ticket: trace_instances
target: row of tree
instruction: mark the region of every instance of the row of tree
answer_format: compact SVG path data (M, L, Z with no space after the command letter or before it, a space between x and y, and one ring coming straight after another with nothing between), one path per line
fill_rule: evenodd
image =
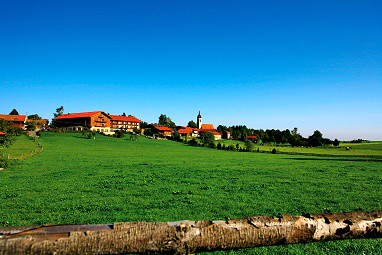
M339 146L339 141L336 139L333 141L327 138L324 138L322 134L319 130L314 131L312 135L307 138L303 137L298 131L296 127L292 130L287 129L283 130L275 129L269 129L265 130L261 129L254 129L248 128L244 125L239 125L228 127L220 125L217 127L217 131L223 134L228 130L231 134L232 139L238 140L247 141L249 136L257 136L257 144L289 144L293 146L313 146L313 147L333 144L335 146Z
M292 130L287 129L283 130L275 129L269 129L265 130L261 129L255 129L249 128L244 125L236 125L228 127L227 126L219 125L216 130L223 135L223 138L227 138L227 131L231 133L231 138L235 140L248 141L248 136L257 136L257 144L276 144L278 145L289 144L293 146L310 146L314 147L334 144L332 145L336 146L340 145L338 139L332 140L328 138L324 138L322 134L319 130L314 131L312 135L307 138L303 137L298 131L298 128L296 127ZM175 129L176 125L170 118L164 114L161 114L158 119L158 124L169 127ZM190 120L187 126L191 128L195 128L197 127L196 123L192 120ZM145 124L147 125L147 123L143 123L142 127L144 128ZM204 136L202 140L205 140Z

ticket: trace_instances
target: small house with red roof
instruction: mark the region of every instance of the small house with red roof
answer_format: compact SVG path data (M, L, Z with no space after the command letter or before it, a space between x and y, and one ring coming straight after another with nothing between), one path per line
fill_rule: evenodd
M70 129L80 131L86 129L107 134L110 134L111 120L111 116L103 111L94 111L92 112L88 112L70 113L61 115L53 119L53 122L56 127Z
M253 142L257 143L257 138L258 140L257 136L253 135L251 136L247 136L247 139Z
M177 131L180 135L182 137L198 137L199 133L197 128L183 127L184 126L180 127Z
M160 135L164 135L162 136L168 137L172 136L173 132L173 129L166 126L157 125L153 125L152 128L153 134Z
M141 120L131 115L126 116L116 115L110 115L111 119L111 130L113 130L113 131L118 129L121 130L129 131L130 132L136 129L140 130L140 126Z
M26 124L27 116L25 115L16 115L0 114L0 119L2 119L6 121L10 124L11 127L16 127L20 128L24 130L26 129Z

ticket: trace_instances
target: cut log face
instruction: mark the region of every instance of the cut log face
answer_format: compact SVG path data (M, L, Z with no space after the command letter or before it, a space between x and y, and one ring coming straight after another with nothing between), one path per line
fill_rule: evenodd
M284 244L302 243L343 239L350 238L377 238L382 237L382 211L366 213L310 214L299 216L280 215L279 217L259 216L223 221L212 221L208 220L198 221L164 222L147 222L115 223L111 225L70 225L4 228L0 229L0 254L111 254L144 253L189 254L197 252L235 249Z

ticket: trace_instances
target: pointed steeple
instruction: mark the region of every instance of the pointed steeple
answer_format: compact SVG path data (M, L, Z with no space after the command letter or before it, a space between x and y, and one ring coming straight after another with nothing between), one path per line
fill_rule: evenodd
M197 117L197 128L200 129L201 129L202 125L202 117L200 113L200 109Z

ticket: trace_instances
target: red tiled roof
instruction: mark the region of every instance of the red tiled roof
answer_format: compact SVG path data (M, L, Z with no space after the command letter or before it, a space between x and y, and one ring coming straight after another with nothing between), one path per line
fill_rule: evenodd
M137 118L133 116L127 116L113 115L109 115L111 116L111 120L113 121L117 121L134 122L139 123L142 121Z
M257 139L257 136L247 136L248 139Z
M0 130L0 136L6 135L6 133L5 132L1 132Z
M192 133L194 129L189 127L183 127L179 129L178 132L180 134L188 134Z
M110 118L110 116L104 112L102 111L94 111L92 112L88 112L70 113L61 115L55 118L55 120L59 119L63 119L80 118L91 117L96 114L102 113L106 116Z
M160 131L164 131L165 132L166 131L170 132L174 131L170 128L165 126L154 125L154 128Z
M12 115L0 114L0 119L3 119L7 121L13 121L24 122L26 119L26 115Z
M215 132L211 132L215 135L220 135L222 134L216 131L213 131Z
M201 129L204 130L215 130L215 129L213 125L214 124L202 124L202 125Z

